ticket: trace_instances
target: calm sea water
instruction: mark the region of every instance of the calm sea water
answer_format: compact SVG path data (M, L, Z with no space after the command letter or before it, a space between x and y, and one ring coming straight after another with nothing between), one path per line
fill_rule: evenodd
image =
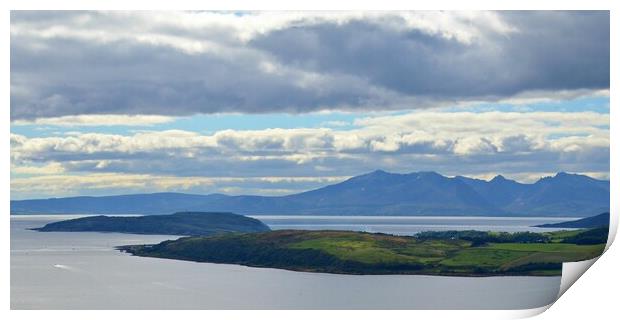
M261 215L251 217L259 219L274 229L299 229L320 230L325 229L379 232L400 235L411 235L423 231L468 230L495 231L518 232L527 231L536 232L560 230L553 228L538 228L532 226L574 220L576 218L538 217L516 218L494 217L428 217L364 216L269 216Z
M367 276L308 273L273 269L136 257L114 250L114 246L130 244L153 243L178 237L163 235L133 235L113 233L67 233L61 232L43 233L27 230L54 221L68 219L76 216L11 216L11 309L518 309L539 307L554 302L559 289L560 277L494 277L480 278L396 275ZM424 230L468 229L513 231L532 230L528 226L567 220L563 219L530 218L526 219L402 217L299 217L263 216L258 217L274 229L292 228L309 229L344 229L401 234L411 234Z

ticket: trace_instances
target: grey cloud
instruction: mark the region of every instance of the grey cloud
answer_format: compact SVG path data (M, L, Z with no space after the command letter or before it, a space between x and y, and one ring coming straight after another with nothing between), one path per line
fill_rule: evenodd
M82 114L142 114L187 115L199 113L232 112L260 113L271 112L306 112L329 109L368 110L424 107L454 101L507 98L520 93L535 90L605 89L609 87L609 12L500 12L500 18L519 30L508 34L483 31L469 43L416 29L404 30L385 27L376 21L352 20L338 25L327 21L308 25L292 24L257 36L247 43L240 41L226 26L192 29L169 22L158 24L149 20L148 13L139 17L85 12L11 12L11 61L11 120ZM163 41L186 41L177 45L139 41L137 37L153 35L165 37ZM201 40L217 45L215 51L185 52ZM48 36L19 33L25 30L35 33L53 26L66 26L59 34ZM109 32L107 36L126 33L134 37L108 38L97 34L98 30ZM387 23L399 25L398 17L389 17Z
M461 99L487 97L509 96L529 90L546 90L597 89L609 87L609 12L502 12L501 16L519 30L508 35L487 34L484 39L467 44L418 31L396 32L363 22L355 22L342 25L328 24L302 28L291 28L270 33L254 40L254 45L275 55L285 62L314 70L328 72L337 71L370 79L371 83L408 95Z
M12 93L11 118L17 119L79 114L143 114L188 115L197 113L238 112L260 113L274 111L294 112L298 110L312 111L329 106L349 105L362 101L383 103L382 90L376 90L362 80L345 75L327 76L313 87L305 88L297 85L295 71L278 74L270 74L260 69L261 54L251 51L244 52L232 61L212 54L188 55L171 48L154 48L124 41L104 45L68 40L47 40L48 50L34 52L18 41L11 47L12 65L12 86L24 88L27 93L22 95Z
M503 152L525 152L534 151L535 147L535 143L530 138L525 135L521 134L521 135L510 136L503 139L501 145Z

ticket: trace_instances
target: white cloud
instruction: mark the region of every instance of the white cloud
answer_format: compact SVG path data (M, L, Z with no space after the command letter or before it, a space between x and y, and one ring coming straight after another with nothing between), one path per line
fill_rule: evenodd
M142 132L137 133L132 136L126 136L114 134L86 133L62 137L49 137L27 138L21 135L11 134L11 158L17 161L24 160L34 160L44 158L48 155L62 154L66 156L77 155L90 155L98 153L134 154L142 152L167 151L182 151L186 149L216 147L217 143L215 138L211 136L202 136L194 132L178 130L164 130L166 131Z
M177 118L173 117L156 115L115 115L110 114L106 115L83 115L67 116L44 118L39 118L31 120L16 120L11 122L12 125L44 125L70 127L93 126L147 126L172 122Z
M545 90L535 90L523 92L508 98L501 99L499 102L515 105L521 105L538 103L551 102L564 101L576 99L582 97L609 97L609 89L579 89L575 90L557 90L553 91Z
M61 194L86 194L102 192L117 193L121 190L139 190L144 192L157 191L185 191L238 193L246 193L254 191L259 194L279 194L303 191L299 189L299 185L304 186L316 186L340 182L350 177L347 176L287 177L250 177L246 178L224 177L183 177L142 174L95 173L86 175L60 174L11 179L11 193L31 195L44 194L56 195ZM283 184L292 188L282 188Z
M370 11L318 12L247 12L242 14L221 12L144 12L110 11L106 12L80 12L64 19L62 24L49 24L33 21L14 23L11 28L11 35L44 38L70 38L107 43L124 39L132 39L137 42L168 46L190 53L221 52L235 41L245 43L260 35L292 27L299 27L330 23L340 25L356 21L363 21L396 31L418 30L426 33L460 41L467 44L484 37L486 33L505 35L519 31L495 12L485 11L443 11L375 12Z
M356 129L340 130L325 128L273 129L255 130L222 130L209 135L184 130L143 131L130 135L91 133L77 133L73 135L31 138L11 133L11 157L14 168L54 162L71 165L74 170L99 172L120 170L130 172L175 172L209 170L221 170L227 166L240 172L244 169L265 172L276 170L303 170L307 174L315 167L333 167L335 171L350 170L365 162L364 167L379 166L383 163L406 167L412 156L426 164L449 161L456 165L460 159L486 157L490 159L497 158L495 165L520 166L523 171L529 172L537 161L549 165L554 165L548 157L562 158L575 166L588 167L587 159L595 154L602 162L609 151L609 115L590 112L567 113L555 112L531 112L527 113L505 112L442 112L418 111L400 115L380 116L355 120ZM511 163L520 157L529 157L526 162ZM212 176L214 172L205 171L203 175Z
M27 166L29 165L21 166L11 166L11 172L13 173L31 175L47 175L63 173L65 171L61 163L56 162L52 162L39 166Z
M130 136L111 134L89 133L76 133L69 136L32 138L11 134L12 152L14 158L25 160L43 158L54 153L73 154L118 153L130 154L166 150L177 155L184 155L176 151L214 152L232 154L236 152L250 156L273 155L280 156L318 153L323 152L343 152L359 150L389 152L402 151L408 147L426 145L437 151L449 151L461 155L484 153L532 151L546 149L558 151L573 151L577 148L605 147L609 145L609 115L591 112L566 113L552 112L532 112L528 113L502 112L473 113L469 112L412 112L404 115L382 116L355 120L355 125L360 127L353 130L338 130L326 128L275 129L253 130L223 130L210 135L202 135L196 132L179 130L143 131Z

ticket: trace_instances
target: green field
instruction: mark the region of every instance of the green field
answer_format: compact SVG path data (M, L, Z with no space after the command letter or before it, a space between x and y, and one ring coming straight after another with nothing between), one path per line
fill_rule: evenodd
M603 237L597 240L601 243L584 245L564 242L578 237L588 229L575 231L563 231L539 234L529 233L517 233L513 234L472 231L431 232L413 236L397 236L362 232L286 230L246 234L230 234L206 237L188 237L153 245L143 245L125 246L120 249L136 255L206 262L238 264L257 267L267 267L303 271L354 274L412 274L482 276L507 275L561 275L561 263L591 259L601 254L605 246Z

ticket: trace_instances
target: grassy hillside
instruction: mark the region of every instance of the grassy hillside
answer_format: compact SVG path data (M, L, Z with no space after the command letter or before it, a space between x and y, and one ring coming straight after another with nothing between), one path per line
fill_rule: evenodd
M562 262L586 260L600 255L604 248L604 243L583 245L562 242L565 237L573 237L578 234L572 231L568 233L546 233L538 236L527 233L514 234L470 231L426 233L414 237L344 231L324 231L281 230L249 234L231 234L208 237L188 237L153 245L124 246L120 249L135 255L206 262L238 264L257 267L268 267L302 271L354 274L414 274L480 276L505 275L560 275Z

